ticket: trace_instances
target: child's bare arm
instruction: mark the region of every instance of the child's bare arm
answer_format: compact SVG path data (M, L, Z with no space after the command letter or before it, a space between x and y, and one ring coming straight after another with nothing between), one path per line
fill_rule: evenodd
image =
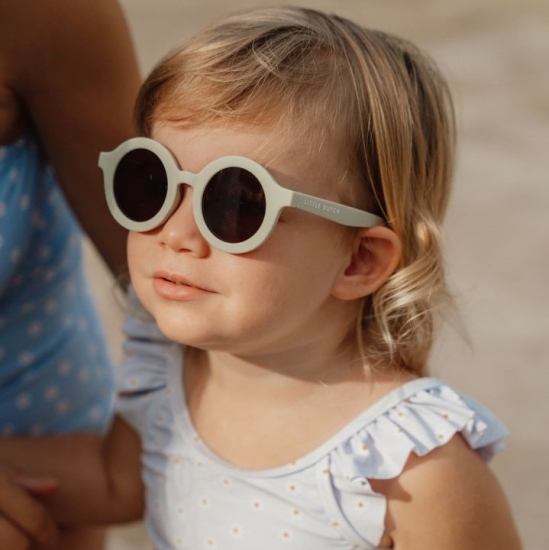
M0 461L22 474L55 477L59 482L59 490L45 501L53 516L62 525L98 524L121 523L142 517L144 497L140 471L140 438L127 423L117 416L107 436L87 433L30 438L10 438L0 440Z
M520 550L521 546L505 496L497 481L483 461L458 435L448 443L424 457L411 456L403 473L395 480L372 482L373 489L387 495L388 507L386 522L387 542L393 542L395 550L422 550L426 548L443 548L447 550Z

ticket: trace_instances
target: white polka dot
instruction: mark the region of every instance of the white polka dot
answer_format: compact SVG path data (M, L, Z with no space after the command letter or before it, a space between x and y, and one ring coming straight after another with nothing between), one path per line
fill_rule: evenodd
M19 363L23 366L28 366L32 363L34 359L34 355L29 351L23 351L19 356Z
M24 211L28 209L30 204L30 200L28 195L24 195L20 197L19 202L19 208Z
M49 269L44 272L44 281L49 282L53 280L56 276L57 275L57 271L54 269Z
M102 412L100 407L99 406L95 406L90 410L88 415L91 420L94 421L98 421L100 420L102 416Z
M20 259L21 255L21 250L17 248L16 248L12 250L9 256L10 257L10 261L14 263L18 261Z
M66 400L60 400L56 405L55 409L57 413L62 415L68 412L68 411L70 407L69 402Z
M59 374L63 375L67 375L72 370L72 366L68 360L63 360L58 366L57 370Z
M17 396L16 400L16 404L17 408L22 409L27 409L30 405L32 400L30 395L27 393L22 393Z
M56 301L52 299L49 299L45 304L44 308L46 312L50 314L55 312L58 308L58 305Z
M49 385L44 392L44 398L48 401L52 401L56 399L59 395L60 391L58 387L54 385Z
M5 159L7 155L7 151L5 147L0 147L0 160L1 160Z
M19 175L19 171L15 168L13 168L10 172L9 176L9 180L12 182L14 182L18 179Z
M7 213L8 209L7 204L4 202L0 202L0 218L4 217Z
M43 326L41 322L37 321L35 321L29 326L28 331L31 336L38 336L43 330Z
M4 239L3 235L0 235L0 248L2 248L4 244Z

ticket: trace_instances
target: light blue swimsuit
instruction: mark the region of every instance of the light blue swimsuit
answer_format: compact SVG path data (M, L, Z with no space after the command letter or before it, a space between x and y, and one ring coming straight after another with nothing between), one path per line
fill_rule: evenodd
M371 479L391 479L400 475L411 453L423 456L446 443L458 432L486 461L501 449L507 430L488 410L436 378L420 378L404 384L364 411L316 449L292 463L265 470L246 470L233 466L211 450L196 431L186 405L184 385L184 349L166 339L134 298L133 313L123 326L127 337L124 362L116 369L117 385L120 392L117 409L141 437L143 476L146 488L146 520L155 550L373 550L379 547L384 531L386 499L369 484Z
M82 266L81 231L69 209L50 169L46 165L34 139L28 135L14 144L0 148L0 436L16 434L37 434L78 430L101 430L105 428L111 411L112 393L111 366L104 337L88 289Z

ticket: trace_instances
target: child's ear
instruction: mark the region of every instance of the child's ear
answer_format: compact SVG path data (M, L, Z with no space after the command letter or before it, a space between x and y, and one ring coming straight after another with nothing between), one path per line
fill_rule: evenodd
M354 238L348 265L344 269L333 287L332 294L335 298L343 300L352 300L361 298L371 294L387 281L400 263L402 251L401 239L389 228L383 225L359 230Z

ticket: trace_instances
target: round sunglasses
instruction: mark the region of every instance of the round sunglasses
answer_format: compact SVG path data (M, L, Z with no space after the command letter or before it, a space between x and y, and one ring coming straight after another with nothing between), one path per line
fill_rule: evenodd
M196 224L203 237L213 246L226 252L237 254L248 252L260 246L271 234L277 222L282 209L288 207L300 209L344 225L354 227L370 227L383 224L382 218L368 212L287 189L278 184L272 176L263 166L248 158L237 156L227 156L212 161L197 174L181 170L174 156L164 145L150 138L138 137L125 141L112 151L100 153L99 164L103 171L107 201L113 217L124 227L132 231L142 232L149 231L165 223L179 205L181 194L180 185L185 184L193 189L193 212Z

